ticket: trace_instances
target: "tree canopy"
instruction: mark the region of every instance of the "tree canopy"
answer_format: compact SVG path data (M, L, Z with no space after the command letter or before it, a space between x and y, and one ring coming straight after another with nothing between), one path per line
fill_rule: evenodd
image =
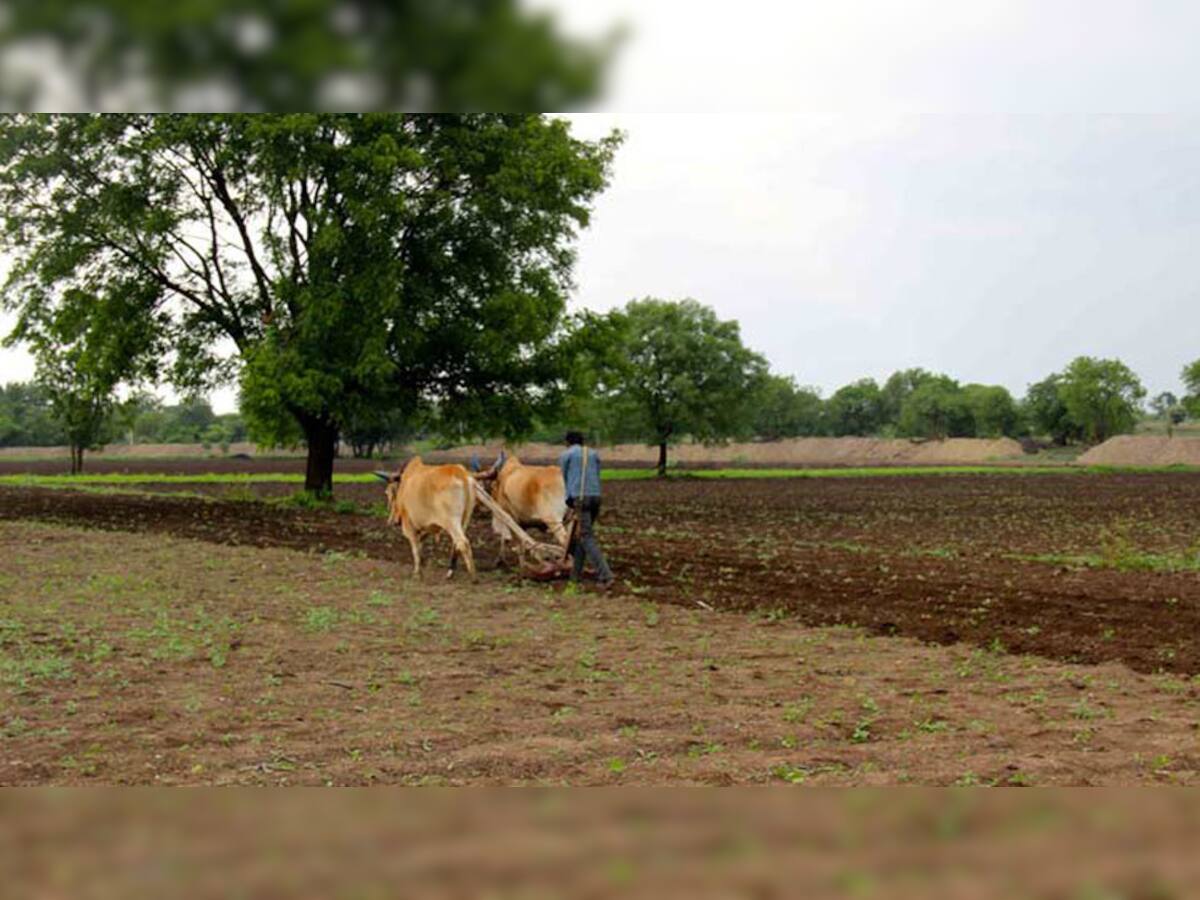
M46 107L172 109L202 106L208 110L381 109L520 109L540 111L574 108L596 96L617 35L594 41L575 40L562 35L551 13L527 11L518 0L306 0L302 3L267 0L195 0L149 4L141 0L6 0L0 19L0 107L29 110ZM40 65L17 67L13 50L36 48ZM52 83L72 93L53 104Z
M826 419L829 432L834 436L864 436L876 434L885 421L883 393L873 378L864 378L839 388L826 402Z
M84 451L97 448L107 440L117 400L115 387L123 381L134 383L154 376L161 344L152 326L138 311L157 294L151 285L117 279L96 294L74 286L61 292L56 303L35 302L25 307L6 343L27 343L36 359L36 378L70 449L72 473L81 471ZM39 284L30 289L39 302L46 299Z
M1140 404L1146 393L1139 379L1124 363L1114 359L1102 359L1082 356L1075 359L1063 372L1059 389L1062 401L1071 420L1077 424L1088 440L1094 443L1102 442L1115 435L1132 431L1139 416Z
M672 302L649 298L631 302L611 317L615 353L608 354L606 370L592 380L602 394L608 412L602 414L615 436L636 439L660 447L658 473L665 476L669 446L688 436L701 441L716 441L750 433L754 412L750 399L768 371L764 358L743 346L737 321L721 321L711 309L692 299Z
M971 409L963 391L957 382L947 376L931 376L921 380L917 387L905 398L901 407L898 425L899 432L904 436L937 439L952 437L974 436L974 422Z
M1146 392L1137 376L1120 360L1099 359L1080 356L1063 370L1029 387L1024 405L1029 424L1035 432L1048 435L1057 443L1064 444L1075 441L1101 442L1117 434L1131 432L1136 424Z
M818 391L812 388L798 386L794 377L770 374L766 377L752 401L755 411L753 423L753 432L757 437L767 440L776 440L806 436L815 436L823 433L823 402Z
M618 135L591 143L573 138L565 122L534 115L265 115L261 116L12 116L0 125L0 200L4 205L4 243L21 253L1 296L23 323L52 318L81 290L124 304L129 326L149 339L128 349L127 370L165 374L155 362L171 347L166 374L185 393L240 376L242 408L256 439L266 444L305 441L308 448L307 490L329 493L337 441L352 415L369 406L410 414L434 407L444 427L513 435L527 431L539 406L553 401L563 386L562 329L577 230L588 223L590 203L605 186Z

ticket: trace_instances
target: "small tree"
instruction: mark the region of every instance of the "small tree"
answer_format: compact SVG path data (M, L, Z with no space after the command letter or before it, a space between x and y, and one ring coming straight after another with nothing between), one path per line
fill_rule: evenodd
M703 441L722 440L748 433L753 420L753 405L749 400L767 372L765 359L743 346L737 321L720 321L711 309L691 299L675 302L647 299L630 302L616 318L619 323L620 360L598 383L607 387L609 410L618 412L609 419L623 435L643 440L659 448L658 475L666 477L669 446L687 435Z
M863 436L876 434L884 423L884 405L881 391L874 379L865 378L844 386L832 395L825 405L827 428L833 436Z
M1139 406L1146 392L1137 376L1120 360L1078 357L1067 367L1062 376L1060 391L1062 400L1070 417L1082 430L1088 440L1094 443L1100 443L1117 434L1133 431L1139 416Z
M6 343L29 345L35 357L37 382L49 398L54 417L61 427L70 450L72 474L82 471L84 452L99 447L108 440L111 417L117 404L116 389L121 382L134 383L155 373L161 345L149 320L141 314L154 290L146 284L116 283L108 293L95 294L75 289L65 290L53 306L40 306L24 310Z
M80 355L70 348L61 353L39 354L37 365L37 379L50 395L55 416L66 435L70 454L70 473L75 474L82 472L84 451L100 449L110 436L109 428L116 399L114 391L116 385L101 372L90 371L80 363Z

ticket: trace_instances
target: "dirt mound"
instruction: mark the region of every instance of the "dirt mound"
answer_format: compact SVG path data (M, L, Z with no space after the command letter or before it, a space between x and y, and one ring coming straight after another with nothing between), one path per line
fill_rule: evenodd
M734 465L793 467L800 466L875 466L977 464L1023 455L1020 443L1010 439L954 439L918 442L904 439L845 438L805 438L766 443L738 443L713 447L696 444L685 444L671 448L670 460L687 466ZM616 464L653 466L657 461L657 448L625 444L604 448L604 461ZM552 462L561 452L561 447L544 444L513 445L510 450L530 462ZM488 463L495 457L501 445L477 445L429 455L464 461L475 454Z
M1189 465L1200 466L1200 438L1173 438L1157 436L1144 436L1122 435L1113 438L1089 450L1078 458L1077 463L1088 465L1143 466Z

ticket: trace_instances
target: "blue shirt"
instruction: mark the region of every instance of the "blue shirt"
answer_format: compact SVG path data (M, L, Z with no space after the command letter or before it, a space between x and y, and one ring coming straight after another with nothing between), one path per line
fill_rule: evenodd
M560 457L559 463L562 471L566 490L566 498L580 498L580 489L583 448L577 444L567 449ZM583 478L583 496L596 497L601 496L601 463L600 456L593 448L588 448L587 470Z

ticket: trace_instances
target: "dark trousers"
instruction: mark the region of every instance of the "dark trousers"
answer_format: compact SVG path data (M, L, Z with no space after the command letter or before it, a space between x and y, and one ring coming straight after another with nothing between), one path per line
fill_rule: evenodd
M600 514L601 502L600 497L586 497L575 501L573 507L578 518L577 532L573 548L573 566L572 579L579 580L583 573L585 562L590 563L596 572L597 580L601 582L612 581L613 575L595 536L594 525Z

